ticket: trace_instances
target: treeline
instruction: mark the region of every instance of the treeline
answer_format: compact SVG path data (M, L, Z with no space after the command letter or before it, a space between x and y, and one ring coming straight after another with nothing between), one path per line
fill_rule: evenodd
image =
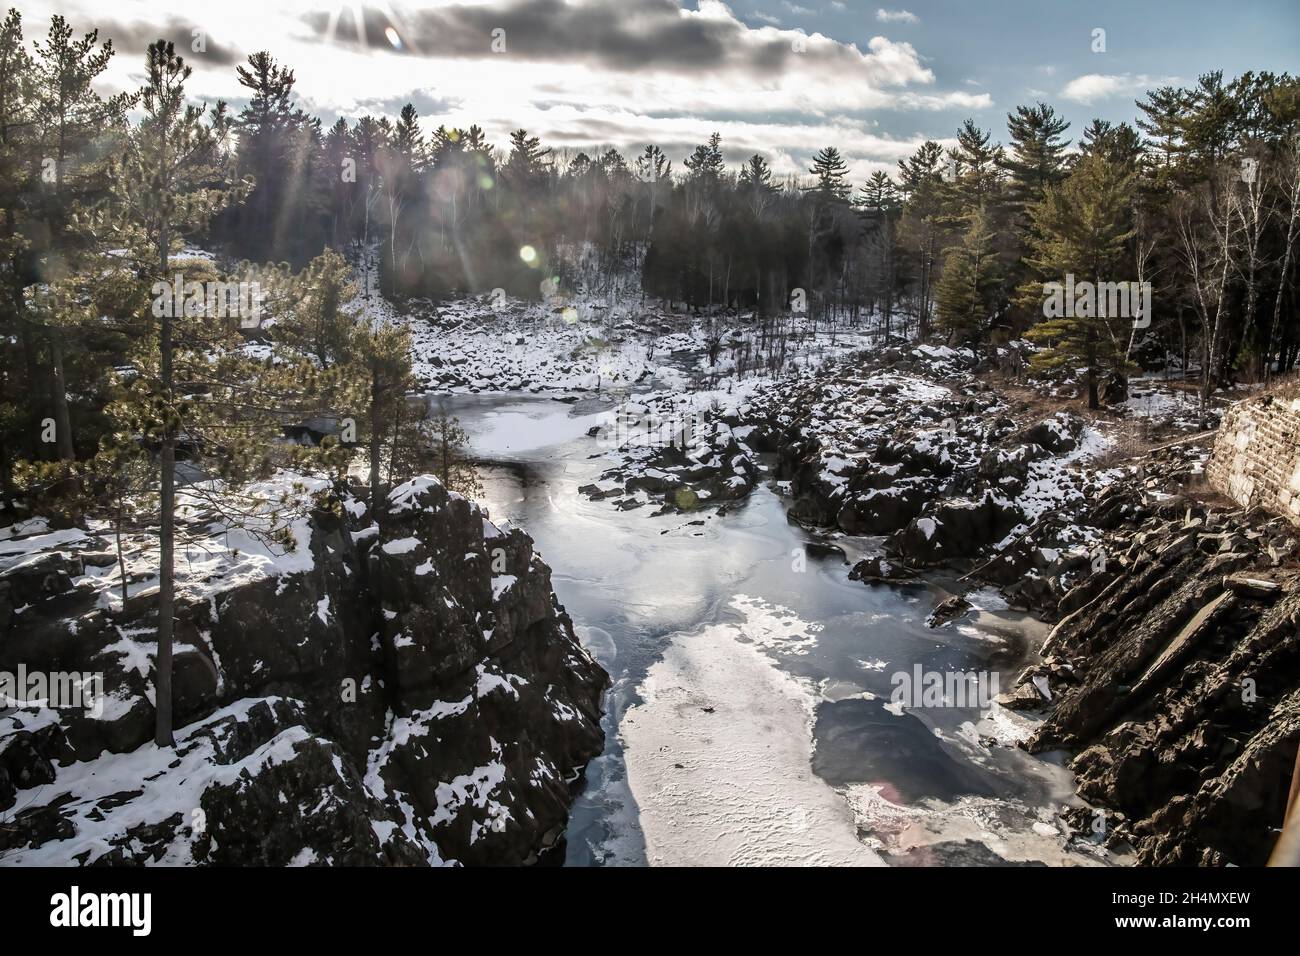
M1212 72L1190 87L1155 89L1137 103L1137 125L1093 120L1072 139L1069 126L1049 105L1019 106L1008 117L1005 144L968 119L949 148L927 141L890 176L880 170L855 185L837 148L820 149L805 177L777 181L761 154L729 171L716 134L686 157L679 168L654 144L629 160L612 148L560 161L524 130L516 131L503 161L478 130L439 130L424 144L409 105L394 128L364 117L350 132L337 124L330 137L370 142L372 125L384 132L377 153L357 152L378 179L367 191L382 206L365 234L382 241L386 289L394 294L438 295L497 288L535 297L540 278L574 282L574 250L595 250L607 277L639 269L644 293L700 311L730 310L764 319L795 310L826 321L855 323L868 314L888 333L896 329L981 348L1026 336L1043 346L1033 359L1040 369L1083 373L1091 404L1124 398L1127 377L1135 368L1172 369L1198 380L1205 399L1220 387L1293 369L1300 354L1300 331L1295 326L1297 234L1300 229L1300 85L1288 74L1248 73L1229 81ZM1053 284L1065 287L1072 301L1050 305ZM520 260L525 245L537 258Z

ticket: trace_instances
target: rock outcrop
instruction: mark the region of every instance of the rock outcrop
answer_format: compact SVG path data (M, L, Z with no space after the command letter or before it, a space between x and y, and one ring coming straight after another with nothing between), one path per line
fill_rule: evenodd
M787 481L793 517L807 524L855 535L882 536L887 560L868 556L850 576L863 581L901 581L927 569L945 566L978 573L979 579L1001 586L1016 606L1050 612L1068 584L1068 575L1087 564L1089 535L1080 531L1078 519L1101 484L1085 457L1098 446L1096 435L1078 415L1061 411L1044 418L1041 409L1006 396L976 377L982 363L972 351L922 345L859 355L800 375L781 389L760 395L744 412L757 425L749 443L776 450L778 477Z
M1197 494L1151 496L1141 481L1120 482L1094 503L1092 521L1108 530L1100 545L1101 560L1060 602L1064 616L1043 645L1044 662L1019 678L1051 702L1046 719L1027 746L1034 751L1064 748L1076 753L1072 763L1080 795L1106 812L1108 840L1131 843L1143 864L1262 865L1276 840L1300 740L1300 572L1295 563L1295 530L1285 521L1262 512L1216 506Z
M377 529L354 498L320 500L299 525L294 559L180 583L175 642L176 749L159 749L152 742L156 612L149 592L111 601L96 569L111 552L100 536L75 529L6 542L11 558L0 567L0 671L103 673L101 712L40 707L0 710L0 863L368 864L529 863L558 856L574 782L603 745L599 707L607 676L576 640L570 619L553 594L549 572L522 531L498 529L478 506L425 477L394 488Z

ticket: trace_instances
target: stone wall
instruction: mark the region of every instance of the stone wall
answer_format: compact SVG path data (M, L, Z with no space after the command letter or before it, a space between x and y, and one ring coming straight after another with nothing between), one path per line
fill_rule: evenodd
M1224 415L1207 468L1207 477L1214 488L1244 506L1256 505L1284 516L1300 525L1300 398L1284 399L1272 395L1235 403Z

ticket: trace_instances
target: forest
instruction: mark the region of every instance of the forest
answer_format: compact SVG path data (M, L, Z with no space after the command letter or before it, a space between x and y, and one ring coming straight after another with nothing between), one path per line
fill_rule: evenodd
M161 620L168 620L176 483L197 474L244 482L289 464L345 479L352 448L366 449L371 495L425 467L440 467L449 484L459 435L454 420L409 414L410 338L401 321L376 321L371 304L379 297L399 315L409 304L494 293L534 300L556 293L615 294L627 277L673 312L774 330L793 314L830 329L869 326L884 336L940 338L982 352L1028 338L1035 374L1083 383L1089 407L1124 400L1129 375L1144 369L1182 380L1206 402L1218 391L1292 372L1300 355L1296 323L1296 241L1300 226L1300 84L1290 75L1205 73L1192 86L1153 88L1135 103L1135 124L1095 121L1075 131L1045 102L1015 107L1003 132L964 121L948 145L929 140L893 169L855 183L836 145L820 147L805 175L777 179L761 153L729 168L717 133L680 159L651 144L632 157L605 146L557 152L524 129L493 145L480 127L450 128L406 105L396 117L367 115L326 125L298 107L294 68L258 51L236 68L247 104L193 103L185 91L191 68L166 40L149 46L143 89L104 97L96 85L116 51L94 31L80 35L59 15L29 45L20 13L11 9L0 28L0 370L0 483L5 509L65 516L107 512L121 526L158 516L162 535ZM1066 308L1048 308L1049 290L1118 287L1142 288L1140 314L1083 296ZM190 285L258 290L253 316L209 294L180 295ZM287 428L316 419L342 423L340 434L318 443L283 442Z

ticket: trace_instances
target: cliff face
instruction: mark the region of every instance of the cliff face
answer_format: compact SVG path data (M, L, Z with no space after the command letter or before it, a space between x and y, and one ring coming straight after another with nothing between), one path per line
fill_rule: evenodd
M1078 753L1072 764L1080 795L1105 812L1106 839L1130 843L1143 864L1262 865L1277 839L1300 738L1300 571L1296 569L1294 529L1284 519L1256 511L1218 507L1174 494L1153 501L1131 482L1113 486L1096 504L1091 519L1108 530L1102 544L1106 564L1067 594L1060 609L1067 614L1044 643L1044 663L1021 677L1022 688L1034 679L1051 691L1051 710L1029 746L1032 751L1063 747ZM1094 830L1091 814L1077 822L1085 833Z
M478 507L423 477L393 489L381 531L364 527L358 502L336 511L314 510L295 527L299 547L290 558L267 562L240 556L220 568L185 562L176 627L175 696L178 727L175 752L154 747L151 659L156 650L156 614L150 594L115 602L101 582L115 560L106 539L73 529L8 542L0 576L0 670L103 672L102 713L29 707L0 713L0 863L405 864L536 862L558 846L566 822L572 784L603 744L599 706L608 677L580 645L551 588L550 573L523 532L498 530Z

